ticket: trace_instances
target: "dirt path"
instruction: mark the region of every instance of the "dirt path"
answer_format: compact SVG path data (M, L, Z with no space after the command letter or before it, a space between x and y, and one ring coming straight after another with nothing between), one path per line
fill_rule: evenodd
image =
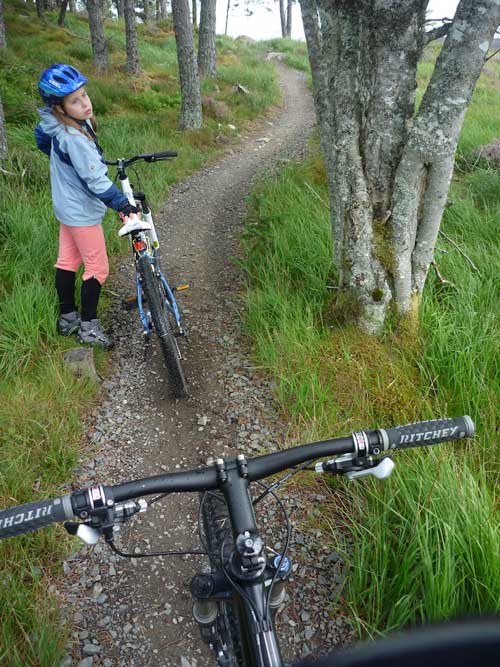
M158 229L169 277L174 282L189 282L192 287L179 298L190 332L190 344L184 366L193 397L177 403L170 398L157 350L152 345L145 358L136 313L114 312L116 345L113 376L105 382L102 402L94 416L88 432L94 458L82 460L77 474L79 486L91 482L112 483L205 463L211 455L255 449L283 441L287 425L280 424L270 400L270 390L253 370L247 347L240 331L241 277L231 258L237 255L246 198L255 177L278 160L302 155L314 119L312 103L303 74L279 66L284 102L280 113L254 127L235 150L217 164L204 169L174 188L159 218ZM94 549L84 548L65 563L64 591L60 589L62 614L74 628L64 667L127 667L200 666L214 664L192 621L188 583L204 562L201 557L184 558L118 559L99 543ZM197 500L183 495L158 504L126 530L121 543L132 551L198 547L196 538ZM283 613L284 625L295 656L314 650L312 637L320 628L324 640L331 630L328 614L321 618L319 604L314 626ZM121 263L112 290L124 295L132 284L131 262L127 259Z

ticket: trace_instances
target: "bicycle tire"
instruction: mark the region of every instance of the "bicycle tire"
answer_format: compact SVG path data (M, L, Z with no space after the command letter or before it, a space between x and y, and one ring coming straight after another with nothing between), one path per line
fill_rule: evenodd
M229 556L233 549L233 540L228 509L222 493L212 490L205 495L201 512L204 536L212 570L220 572L222 568L221 559L221 549L224 544L224 557ZM216 624L216 630L220 643L224 648L224 656L217 655L217 664L226 667L245 667L246 663L241 651L242 641L239 624L233 599L218 601L218 614Z
M159 340L162 353L168 372L168 379L175 398L185 398L188 394L187 384L180 360L180 355L173 331L165 305L165 300L162 296L163 290L159 279L154 273L153 268L147 255L142 255L138 261L138 269L142 282L142 286L149 308L154 329Z

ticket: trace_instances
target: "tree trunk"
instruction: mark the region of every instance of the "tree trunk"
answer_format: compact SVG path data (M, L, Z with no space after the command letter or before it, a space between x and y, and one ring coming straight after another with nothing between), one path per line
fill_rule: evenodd
M200 76L216 76L216 0L201 0L200 24L199 29L198 69Z
M334 246L334 263L339 275L339 301L364 329L376 333L381 331L390 313L395 311L401 317L412 315L419 302L431 260L451 177L456 147L464 115L500 17L500 7L495 0L461 0L454 21L417 114L415 110L416 69L423 43L426 0L330 1L300 0L313 76L314 95L329 184Z
M6 48L7 43L6 40L6 35L4 19L3 6L3 0L0 0L0 48Z
M159 0L160 4L160 18L163 19L167 19L168 15L167 0Z
M8 149L6 131L5 122L1 97L0 98L0 164L4 162L7 159Z
M200 128L202 124L202 113L200 87L194 45L193 35L188 0L172 0L172 10L177 52L181 93L181 114L179 122L179 130Z
M63 3L62 1L58 20L58 26L60 27L64 27L64 24L66 12L68 4L68 0L63 0Z
M116 0L115 4L117 12L117 16L119 20L120 19L124 18L124 0Z
M93 53L93 59L97 72L101 74L107 71L109 63L107 42L105 38L102 13L99 0L86 0L86 5L88 13L89 26Z
M279 0L280 18L281 24L282 38L286 38L286 25L285 4L285 0Z
M126 54L127 52L126 68L127 72L132 75L139 75L140 71L140 66L139 62L137 33L135 9L135 0L123 0L123 7L125 24L126 44Z
M71 13L73 14L77 13L76 0L69 0L69 8Z
M148 25L150 24L152 20L151 1L152 0L143 0L144 22Z
M291 38L292 26L292 4L293 0L288 0L287 4L286 23L286 36L287 38Z
M45 17L45 13L44 4L43 0L35 0L35 3L38 17L43 19Z
M231 4L231 0L227 0L226 18L225 23L225 35L227 35L228 29L228 21L230 8Z
M197 27L198 23L197 12L197 0L192 0L192 22L194 27Z

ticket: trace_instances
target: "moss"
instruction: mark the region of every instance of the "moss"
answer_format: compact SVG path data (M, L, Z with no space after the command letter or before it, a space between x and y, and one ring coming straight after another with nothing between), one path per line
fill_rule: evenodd
M384 291L380 288L375 288L372 292L371 294L372 298L375 302L379 302L383 299L384 293Z
M375 219L373 223L373 249L374 255L380 262L389 274L394 275L395 263L393 244L390 227L387 222L387 217Z

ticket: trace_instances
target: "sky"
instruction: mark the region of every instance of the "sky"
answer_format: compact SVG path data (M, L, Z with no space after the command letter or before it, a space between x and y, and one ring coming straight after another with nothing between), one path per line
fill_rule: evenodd
M231 0L231 4L239 3L239 7L233 7L230 11L228 25L228 34L233 37L244 35L256 39L268 39L281 36L281 30L279 12L279 6L277 0L267 0L265 5L253 2L253 15L247 17L245 13L243 0ZM459 0L429 0L429 18L436 18L445 17L452 18ZM292 39L305 40L303 31L299 3L295 2L293 6L292 19ZM227 5L227 0L217 0L217 33L224 35Z

